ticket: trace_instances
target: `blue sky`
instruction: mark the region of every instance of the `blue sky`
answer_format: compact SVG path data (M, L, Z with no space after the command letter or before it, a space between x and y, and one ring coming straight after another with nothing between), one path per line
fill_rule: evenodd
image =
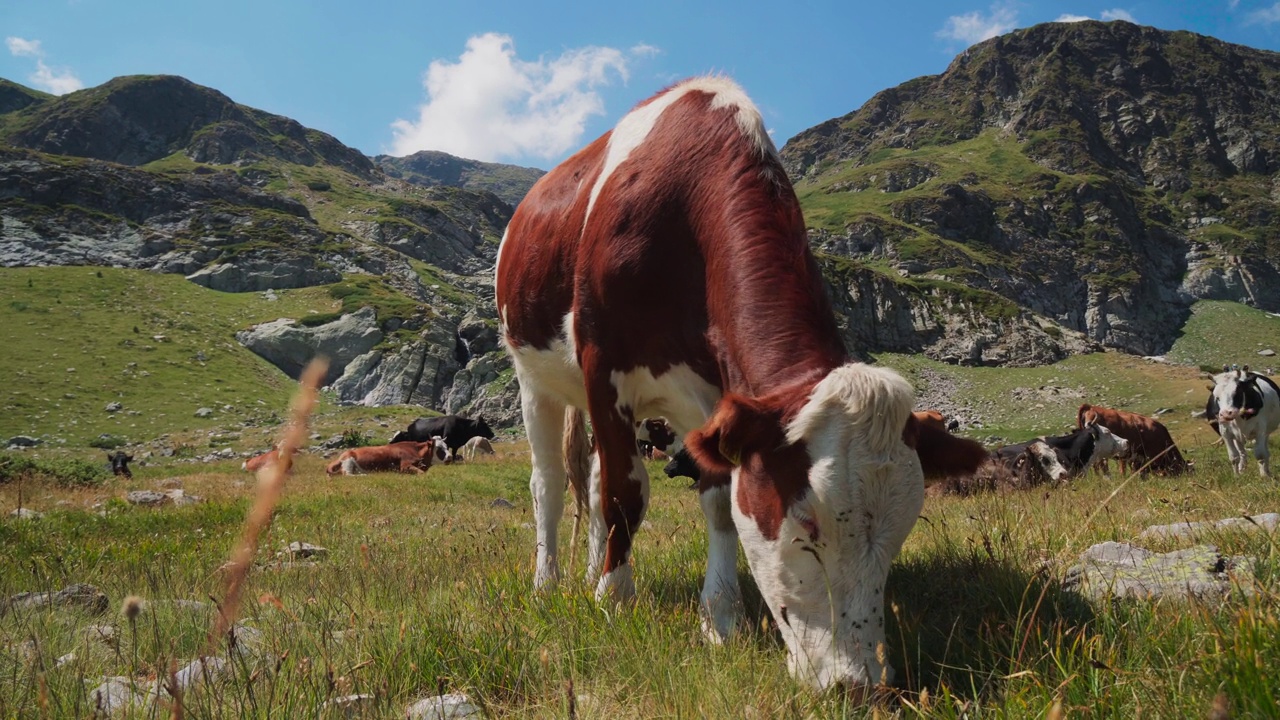
M1014 29L1066 18L1123 19L1168 30L1183 29L1258 48L1280 50L1280 0L1146 0L1139 2L880 2L677 2L661 0L634 3L490 2L486 0L427 2L304 0L220 0L211 4L173 0L4 0L0 8L0 77L58 94L130 74L177 74L221 91L238 102L297 119L371 155L436 149L471 158L548 168L606 130L635 103L677 79L714 71L736 78L759 105L778 146L798 132L855 109L877 92L918 76L942 72L957 53L975 42Z

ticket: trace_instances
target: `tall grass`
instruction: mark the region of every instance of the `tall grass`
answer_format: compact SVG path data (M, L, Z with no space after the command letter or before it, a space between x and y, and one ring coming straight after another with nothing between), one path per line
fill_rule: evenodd
M1280 662L1274 539L1264 535L1216 534L1206 539L1227 554L1255 557L1251 586L1212 602L1093 602L1061 588L1061 577L1083 549L1099 540L1130 540L1148 525L1274 510L1274 488L1251 474L1234 476L1215 452L1199 453L1197 474L1182 479L1085 477L1066 488L960 498L931 498L889 577L888 646L900 680L897 692L868 708L802 689L787 676L781 644L742 562L748 629L720 648L700 641L697 601L706 546L697 499L681 481L661 478L655 463L654 502L635 551L639 602L628 608L600 607L592 587L575 577L548 594L531 591L534 542L523 445L508 442L497 459L434 468L421 478L389 474L329 479L318 457L301 457L271 525L265 528L244 587L241 626L253 629L227 677L188 692L183 703L189 717L311 717L324 701L354 692L375 695L369 717L400 717L411 700L441 692L465 692L491 716L566 717L571 702L577 717L832 717L836 716L1043 717L1058 703L1065 714L1095 717L1187 717L1203 715L1221 694L1234 713L1268 717L1277 711L1267 669ZM186 489L207 499L190 507L144 510L113 501L142 479L100 492L44 486L35 494L41 521L0 521L0 596L88 581L107 591L115 607L130 593L148 601L132 634L122 616L88 617L69 609L14 610L0 618L0 717L70 717L88 714L88 691L107 675L157 676L201 654L223 580L219 569L238 539L251 486L244 475L213 473L186 476ZM275 553L295 539L326 546L331 555L313 566L280 568ZM115 627L112 645L86 633L92 624ZM514 511L490 506L496 496L514 501ZM171 600L202 600L209 607L193 610ZM1150 549L1167 550L1183 545L1163 540ZM12 505L12 489L4 487L0 503ZM56 666L69 651L76 660Z

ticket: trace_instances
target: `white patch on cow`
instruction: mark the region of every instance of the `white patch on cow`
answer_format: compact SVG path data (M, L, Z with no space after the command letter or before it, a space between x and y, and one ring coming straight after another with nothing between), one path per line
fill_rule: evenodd
M598 196L614 172L647 137L664 111L689 92L703 92L713 95L711 108L736 108L735 119L744 136L764 155L777 156L777 152L765 128L761 115L742 88L728 78L711 76L690 79L673 87L647 104L630 112L621 119L609 138L603 167L592 188L583 224L585 229Z
M808 493L790 506L773 541L765 537L754 519L733 502L733 517L757 584L789 649L788 667L796 679L824 689L834 684L864 685L889 681L891 670L882 662L884 637L884 588L890 566L923 507L923 477L917 454L902 442L901 433L914 401L911 386L893 371L861 364L849 364L833 371L813 389L810 399L787 428L788 441L803 441L811 461ZM737 498L743 470L734 473L732 495Z
M587 565L584 576L586 582L591 583L596 581L603 566L608 532L603 513L600 478L601 470L598 453L592 453L589 481L589 499L588 550Z
M1081 472L1088 472L1093 466L1110 458L1127 456L1130 451L1130 446L1128 441L1116 435L1103 425L1094 424L1089 427L1098 429L1098 435L1095 439L1094 450Z
M1265 478L1269 476L1269 457L1268 436L1280 426L1280 398L1271 384L1260 378L1254 383L1262 396L1262 407L1254 414L1247 417L1241 412L1245 409L1235 406L1235 396L1238 384L1248 376L1242 370L1224 373L1214 376L1215 385L1212 392L1219 409L1219 432L1226 447L1230 464L1236 474L1243 472L1247 460L1246 445L1251 439L1260 475Z
M1069 470L1062 465L1054 448L1042 441L1036 441L1027 446L1027 450L1032 456L1045 475L1055 484L1065 482L1069 476Z
M351 476L362 474L363 470L362 469L354 457L348 456L341 461L340 467L342 475Z
M708 552L705 578L700 600L700 611L704 636L712 643L721 644L735 630L743 613L743 607L737 572L737 557L738 535L733 516L730 488L721 486L701 493L700 502L707 521L708 537Z
M596 592L596 599L601 602L626 603L632 601L635 596L635 588L632 565L628 562L617 567L600 578Z
M679 438L692 429L701 426L710 415L722 394L719 389L702 378L686 364L681 363L673 366L659 376L654 376L649 368L641 367L625 372L613 371L610 376L610 381L617 394L616 406L620 412L629 407L634 419L665 417Z

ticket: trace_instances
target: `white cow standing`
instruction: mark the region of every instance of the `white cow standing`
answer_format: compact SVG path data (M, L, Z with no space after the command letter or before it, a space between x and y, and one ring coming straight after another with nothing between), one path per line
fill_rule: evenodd
M1238 474L1243 471L1245 464L1245 442L1252 439L1254 456L1257 460L1260 476L1269 477L1269 458L1268 437L1280 424L1280 388L1270 378L1251 372L1247 366L1241 369L1224 368L1224 372L1215 376L1208 410L1216 409L1217 429L1224 441L1233 470Z

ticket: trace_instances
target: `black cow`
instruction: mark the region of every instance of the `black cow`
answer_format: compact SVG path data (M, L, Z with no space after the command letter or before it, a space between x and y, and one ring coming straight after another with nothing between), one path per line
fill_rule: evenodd
M113 453L107 453L107 457L110 464L113 475L118 476L123 476L132 480L132 474L128 464L134 458L121 449Z
M441 437L448 446L451 458L469 440L474 437L482 437L491 440L496 436L482 417L472 419L454 415L447 415L441 417L416 419L405 430L395 433L387 444L399 442L425 442L435 437Z
M669 478L682 477L688 477L692 479L691 488L697 488L700 480L700 469L687 450L682 448L673 455L671 459L663 468L664 472Z

